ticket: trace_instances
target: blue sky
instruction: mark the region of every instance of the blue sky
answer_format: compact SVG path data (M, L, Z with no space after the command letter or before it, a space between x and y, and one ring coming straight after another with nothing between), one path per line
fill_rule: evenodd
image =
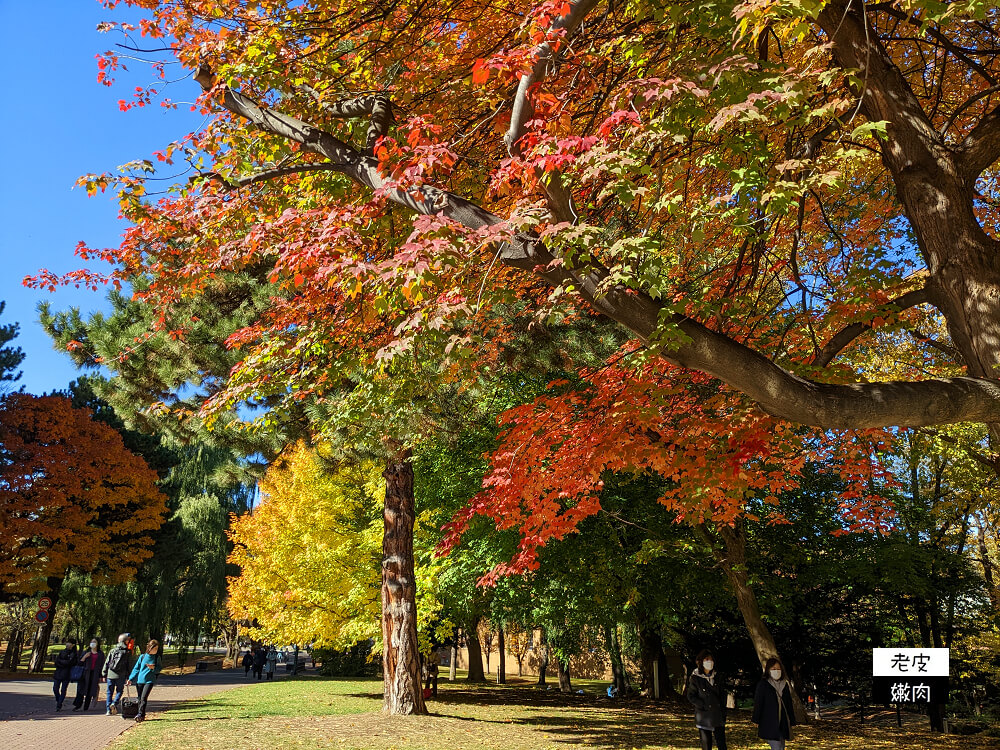
M120 113L118 103L136 86L152 82L152 73L141 65L128 63L131 73L118 73L115 87L98 84L95 55L112 47L121 37L95 31L99 21L128 19L121 11L108 12L95 0L58 0L38 6L15 0L0 0L0 54L5 72L5 90L0 109L0 162L3 166L0 193L0 299L8 303L0 323L18 322L22 328L16 342L25 352L22 383L29 392L40 393L64 387L79 374L67 356L55 350L37 322L36 304L46 298L59 310L78 305L83 312L106 308L103 294L70 288L51 293L24 288L20 280L44 267L58 273L81 267L72 250L81 239L93 247L116 246L125 225L118 219L115 197L108 193L89 198L83 188L74 188L75 179L85 173L107 171L133 159L144 158L199 126L204 118L181 107L173 111L154 106ZM168 94L177 101L193 99L199 91L194 81L175 84Z

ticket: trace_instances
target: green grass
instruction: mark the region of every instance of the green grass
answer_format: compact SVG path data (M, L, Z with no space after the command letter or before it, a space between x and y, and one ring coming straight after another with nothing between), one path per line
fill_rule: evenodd
M523 685L469 687L462 683L442 684L439 698L429 702L430 716L392 717L381 714L381 681L371 680L336 680L313 676L248 685L185 703L130 730L113 744L110 750L249 750L305 748L337 748L346 750L478 750L489 747L513 750L552 750L558 748L640 748L644 750L692 750L699 746L690 711L683 705L655 705L642 701L615 703L594 695L566 695ZM798 730L788 750L879 750L886 749L983 750L996 747L996 738L944 736L910 728L859 729L855 723L819 721ZM727 732L732 748L766 748L766 743L758 739L745 711L732 715Z

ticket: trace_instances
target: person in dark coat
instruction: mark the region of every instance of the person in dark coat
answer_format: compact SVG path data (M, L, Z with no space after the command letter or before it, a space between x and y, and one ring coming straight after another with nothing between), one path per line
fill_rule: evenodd
M251 669L253 665L253 656L250 650L247 650L244 655L241 663L244 668L245 672L245 677L248 677Z
M267 657L265 649L261 646L254 651L253 660L253 674L258 680L262 680L262 673Z
M95 636L90 642L90 649L78 659L78 665L84 667L83 674L77 683L77 689L74 701L74 711L89 709L92 702L96 705L99 690L102 678L102 671L106 655L100 650L100 640Z
M56 711L61 711L71 679L72 668L77 665L79 660L79 654L75 639L71 637L65 641L65 647L56 657L54 662L55 668L53 682L53 690L56 702Z
M686 694L688 700L696 709L695 722L700 734L701 746L703 750L713 750L713 736L717 750L727 750L725 733L726 711L726 690L724 684L715 669L715 658L711 651L702 650L696 658L696 670L691 674Z
M784 750L786 741L791 738L791 726L796 723L790 685L786 677L786 673L780 661L776 658L769 658L766 663L764 675L756 687L752 719L758 726L758 736L769 742L772 750Z

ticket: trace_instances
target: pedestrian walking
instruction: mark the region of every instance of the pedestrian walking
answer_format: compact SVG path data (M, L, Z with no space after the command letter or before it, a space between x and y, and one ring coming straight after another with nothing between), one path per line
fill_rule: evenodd
M74 700L74 711L83 710L89 710L91 703L97 704L97 697L102 677L102 671L106 655L101 651L99 638L93 637L89 644L89 650L83 656L78 659L77 666L82 666L83 670L77 682L77 688Z
M66 639L64 648L56 657L54 661L55 667L53 681L53 690L56 702L56 711L61 711L69 685L72 680L72 672L74 668L78 668L80 677L83 672L78 666L79 656L75 638L70 637Z
M102 673L106 681L106 715L110 716L118 712L125 682L131 668L132 651L129 645L130 633L123 633L119 635L117 645L108 655L103 668Z
M275 647L271 646L267 651L264 669L267 681L273 679L278 657Z
M689 679L686 697L695 708L695 723L700 735L702 750L713 750L713 739L718 750L727 750L725 733L726 711L726 691L723 681L716 671L714 654L708 650L703 650L696 656L696 668Z
M152 638L148 643L145 652L136 661L127 680L126 685L136 684L138 696L138 711L134 721L139 722L144 721L149 695L162 668L162 662L160 656L160 643Z
M756 687L752 719L758 726L758 736L768 742L772 750L784 750L786 741L791 739L791 726L796 723L790 685L786 677L785 669L778 658L769 658L766 663L764 675Z
M245 671L245 677L248 677L251 669L253 665L253 656L249 648L245 653L242 659L242 665Z
M255 649L253 657L253 673L257 680L261 680L263 668L266 661L266 653L263 647L259 647Z

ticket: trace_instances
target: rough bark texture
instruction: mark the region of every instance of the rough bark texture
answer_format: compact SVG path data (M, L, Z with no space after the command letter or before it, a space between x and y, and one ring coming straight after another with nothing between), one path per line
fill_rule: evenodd
M465 629L465 633L469 664L467 678L469 682L485 682L485 676L483 662L482 647L479 639L478 628L479 620L477 619L469 623Z
M417 634L416 589L413 552L413 530L415 515L413 472L408 451L404 451L388 462L384 475L386 479L384 514L382 597L383 673L384 683L384 711L391 714L426 714L422 693L420 663Z

